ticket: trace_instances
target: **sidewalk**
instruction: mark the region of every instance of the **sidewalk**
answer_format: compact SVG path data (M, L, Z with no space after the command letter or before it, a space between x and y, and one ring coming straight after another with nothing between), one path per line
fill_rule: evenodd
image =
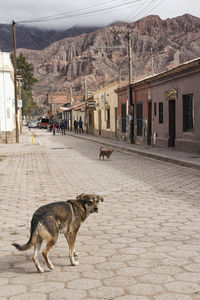
M172 148L161 148L144 145L137 145L126 142L119 141L106 138L99 137L88 134L76 134L72 132L67 132L67 134L75 137L84 139L110 147L118 149L120 151L126 151L130 152L134 154L166 162L172 163L191 168L200 170L200 154L193 153L189 153L178 151Z

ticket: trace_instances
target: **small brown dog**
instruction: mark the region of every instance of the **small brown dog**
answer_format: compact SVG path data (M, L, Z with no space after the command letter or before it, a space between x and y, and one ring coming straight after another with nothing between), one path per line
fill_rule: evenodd
M101 157L104 161L104 156L107 156L107 159L110 159L110 157L113 151L112 149L103 149L103 147L100 147L99 159L101 159Z

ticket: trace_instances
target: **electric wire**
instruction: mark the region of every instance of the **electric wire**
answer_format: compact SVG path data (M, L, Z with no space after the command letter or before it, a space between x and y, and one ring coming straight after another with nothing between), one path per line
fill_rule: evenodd
M130 15L128 18L128 22L132 22L138 19L143 15L144 15L144 13L148 14L152 9L153 8L157 7L162 1L163 3L163 0L158 0L160 1L156 0L146 0L144 3L144 7L140 8L137 10L135 15L134 16Z
M108 1L108 2L80 9L73 10L68 12L58 14L40 18L28 20L24 20L16 22L16 23L20 24L40 22L44 22L52 20L58 20L67 18L71 18L83 16L93 15L108 12L111 10L117 10L124 6L127 7L134 5L143 1L144 0L126 0L124 1L114 0L112 1ZM117 3L113 5L113 2L120 2L118 3Z

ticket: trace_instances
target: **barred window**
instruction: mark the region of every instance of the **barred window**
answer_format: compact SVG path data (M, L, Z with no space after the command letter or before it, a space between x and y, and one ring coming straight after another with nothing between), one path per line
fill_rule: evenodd
M126 132L126 103L122 103L121 106L121 111L122 125L122 132Z
M162 124L163 122L163 102L159 102L159 124Z
M154 116L158 115L157 114L157 103L154 103Z
M194 121L193 108L193 94L189 94L187 95L183 95L183 131L189 131L193 130Z

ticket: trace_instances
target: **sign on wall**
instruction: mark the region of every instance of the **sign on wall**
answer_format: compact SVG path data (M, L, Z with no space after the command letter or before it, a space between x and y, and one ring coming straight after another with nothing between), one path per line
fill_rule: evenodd
M22 108L22 100L19 100L18 98L18 107L21 108Z
M165 91L165 99L168 100L172 100L177 99L178 93L179 92L175 89L170 89L172 90Z

